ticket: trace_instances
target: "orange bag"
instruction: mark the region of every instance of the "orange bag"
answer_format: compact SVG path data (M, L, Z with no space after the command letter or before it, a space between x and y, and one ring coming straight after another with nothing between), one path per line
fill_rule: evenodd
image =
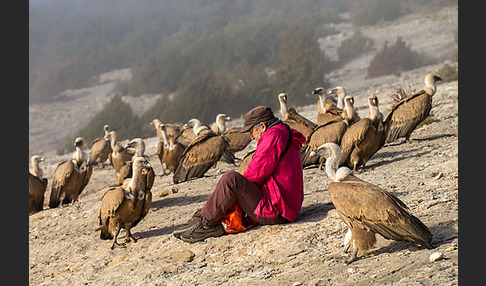
M235 202L230 208L227 214L222 218L220 220L226 233L237 233L242 232L256 225L257 224L254 220L249 217L242 218L242 211L239 205Z

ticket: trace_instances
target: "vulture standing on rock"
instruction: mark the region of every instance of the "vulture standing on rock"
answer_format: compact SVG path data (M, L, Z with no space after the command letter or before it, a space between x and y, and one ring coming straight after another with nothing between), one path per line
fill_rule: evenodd
M174 173L179 163L179 161L185 149L185 146L167 135L166 130L165 124L161 124L160 129L163 140L158 142L157 149L157 154L162 166L162 175L167 175L171 173Z
M392 193L385 191L374 185L360 179L351 174L351 170L345 166L338 169L341 152L339 146L333 143L325 143L313 152L326 157L326 174L332 181L328 187L329 196L340 217L348 227L348 232L345 237L344 244L344 252L348 251L349 247L353 245L353 252L351 257L347 262L349 263L366 254L369 249L376 244L376 232L387 239L412 242L421 247L432 248L431 241L432 235L427 227L417 217L413 216L408 207Z
M317 127L317 124L304 117L297 112L294 108L288 108L287 103L287 93L279 93L278 97L280 104L280 112L282 116L282 121L288 125L292 128L302 133L307 137L311 134L315 127Z
M37 155L31 156L31 161L32 167L30 172L29 170L29 213L34 213L43 210L44 196L47 186L48 182L47 178L43 178L43 170L39 167L40 162L44 162L44 158Z
M77 137L74 145L76 149L71 160L69 160L59 163L55 171L50 196L49 207L52 208L58 207L62 196L63 198L62 203L63 205L75 202L88 183L92 173L92 166L87 162L88 158L88 155L84 149L85 140L81 137Z
M110 125L104 125L104 130L105 132L104 137L100 137L93 140L90 145L90 154L88 162L93 166L94 166L100 163L102 164L102 167L104 167L103 163L108 159L113 150L112 150L111 146L110 141L106 136L110 131Z
M341 147L342 153L340 165L346 165L356 171L358 167L364 168L367 161L381 148L384 134L383 121L383 116L378 107L378 99L375 95L371 95L368 99L369 110L368 114L368 118L361 119L349 127L344 134L341 141Z
M384 123L386 136L385 143L392 142L401 137L405 137L405 141L409 141L410 135L420 123L428 117L432 108L432 98L436 91L436 82L443 80L440 77L429 72L425 77L424 81L426 86L416 93L403 99L397 104L392 109L386 118Z
M140 138L135 138L125 145L125 149L134 149L134 155L130 161L125 162L125 164L120 170L117 177L116 185L118 186L122 184L124 180L132 177L132 173L133 167L132 169L133 162L136 158L140 157L144 157L148 160L148 156L144 155L145 149L145 145L144 141ZM155 175L154 171L151 167L148 171L142 174L143 188L146 190L151 190L153 183L155 179Z
M125 180L122 186L111 188L105 193L101 199L101 203L99 219L100 226L95 230L100 230L100 239L113 239L112 249L117 245L121 245L117 242L117 238L121 229L125 228L127 233L126 242L132 240L136 243L137 239L131 234L131 228L135 227L146 215L149 211L152 199L152 193L148 190L144 188L144 183L142 178L152 167L145 157L137 157L134 161L132 166L133 170L133 174L132 178Z

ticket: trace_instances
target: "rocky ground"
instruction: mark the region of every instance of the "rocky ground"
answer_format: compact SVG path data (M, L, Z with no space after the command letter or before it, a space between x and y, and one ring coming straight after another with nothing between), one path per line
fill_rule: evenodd
M132 231L139 239L137 243L130 243L124 248L110 249L111 241L100 240L97 230L100 198L115 178L112 167L96 167L89 183L77 202L66 207L47 209L29 216L29 282L33 285L292 285L343 285L358 284L391 285L458 285L458 81L440 84L433 101L434 107L432 111L435 121L416 130L412 135L412 143L395 142L384 146L369 162L368 169L356 175L395 194L408 205L412 212L428 226L433 235L433 249L420 249L410 243L386 240L379 236L377 244L366 257L349 265L343 264L341 252L346 228L330 201L327 190L329 180L324 172L314 168L304 169L305 195L300 217L289 225L257 226L243 233L213 238L194 244L185 243L173 237L171 232L188 220L195 210L203 206L223 172L239 167L221 163L209 170L205 177L176 185L171 184L171 176L157 176L153 189L153 201L149 214ZM157 137L146 139L148 154L157 174L161 174L161 167L155 152ZM56 164L70 155L48 158L43 167L50 182ZM441 251L443 258L434 262L429 262L429 255ZM256 146L253 141L246 149L236 154L240 158ZM302 113L310 118L316 115L315 109L307 108ZM47 208L51 182L49 183L45 204ZM119 238L125 239L123 230Z
M89 183L77 202L65 207L48 209L48 201L54 170L58 163L68 158L71 154L56 156L54 143L79 128L78 118L89 121L113 95L112 90L118 79L130 78L130 70L122 70L100 76L98 85L86 89L66 92L64 101L51 104L29 106L29 155L40 154L47 158L41 165L49 182L43 211L29 215L29 284L34 285L330 285L458 285L458 81L441 83L434 97L431 122L414 131L411 143L394 142L386 145L368 162L368 169L356 175L361 178L395 194L428 226L433 235L433 249L420 249L410 243L386 240L379 236L377 243L368 256L348 265L341 262L343 257L341 253L346 229L329 198L327 187L330 181L324 172L314 168L304 169L304 201L299 219L286 225L257 226L243 233L213 238L194 244L185 243L173 237L171 233L190 218L196 209L202 207L224 171L239 167L222 163L209 170L204 178L173 185L171 176L157 176L152 190L153 200L149 214L131 231L139 240L122 248L110 249L111 241L101 240L97 230L101 196L115 180L115 172L111 166L95 168ZM357 59L326 76L332 86L342 85L355 97L358 113L364 117L367 111L366 100L371 93L379 97L381 110L386 117L391 104L390 95L396 87L420 89L423 85L423 76L429 72L437 72L444 62L399 74L365 81L366 67L374 51L363 58ZM391 43L399 36L417 50L444 59L456 46L452 34L457 28L457 8L444 8L428 18L408 17L388 26L394 30L363 30L364 35L374 35L376 49L380 47L387 34ZM155 152L158 138L144 138L147 145L146 152L157 174L161 175L161 166ZM316 118L315 105L296 108L301 114L312 120ZM157 98L148 94L133 106L142 111ZM333 55L332 44L337 45L341 39L329 38L320 42L329 54ZM246 149L236 154L239 159L256 146L253 141ZM420 37L430 39L430 44L419 40L411 30L423 31ZM441 252L443 257L435 262L429 262L430 254ZM242 119L234 119L228 126L241 126ZM126 234L122 231L119 239L124 240Z

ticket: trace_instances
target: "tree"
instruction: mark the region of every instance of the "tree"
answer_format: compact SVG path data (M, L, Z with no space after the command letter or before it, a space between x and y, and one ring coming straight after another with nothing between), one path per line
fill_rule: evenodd
M276 70L276 79L274 85L275 98L279 92L284 92L294 97L291 104L302 105L315 101L315 97L310 101L304 96L310 93L315 87L323 84L327 61L324 52L321 51L316 37L311 27L306 25L293 23L282 33L282 40L280 44L279 58L279 64Z

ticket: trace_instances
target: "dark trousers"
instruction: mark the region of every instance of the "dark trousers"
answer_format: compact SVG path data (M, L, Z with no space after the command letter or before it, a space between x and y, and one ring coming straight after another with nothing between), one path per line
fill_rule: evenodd
M216 187L201 211L202 215L209 220L215 222L220 220L223 216L227 214L228 209L236 202L247 215L259 224L276 224L288 222L288 220L280 216L270 219L271 218L257 217L254 213L255 209L262 197L262 193L259 187L239 173L233 170L230 170L223 174Z

